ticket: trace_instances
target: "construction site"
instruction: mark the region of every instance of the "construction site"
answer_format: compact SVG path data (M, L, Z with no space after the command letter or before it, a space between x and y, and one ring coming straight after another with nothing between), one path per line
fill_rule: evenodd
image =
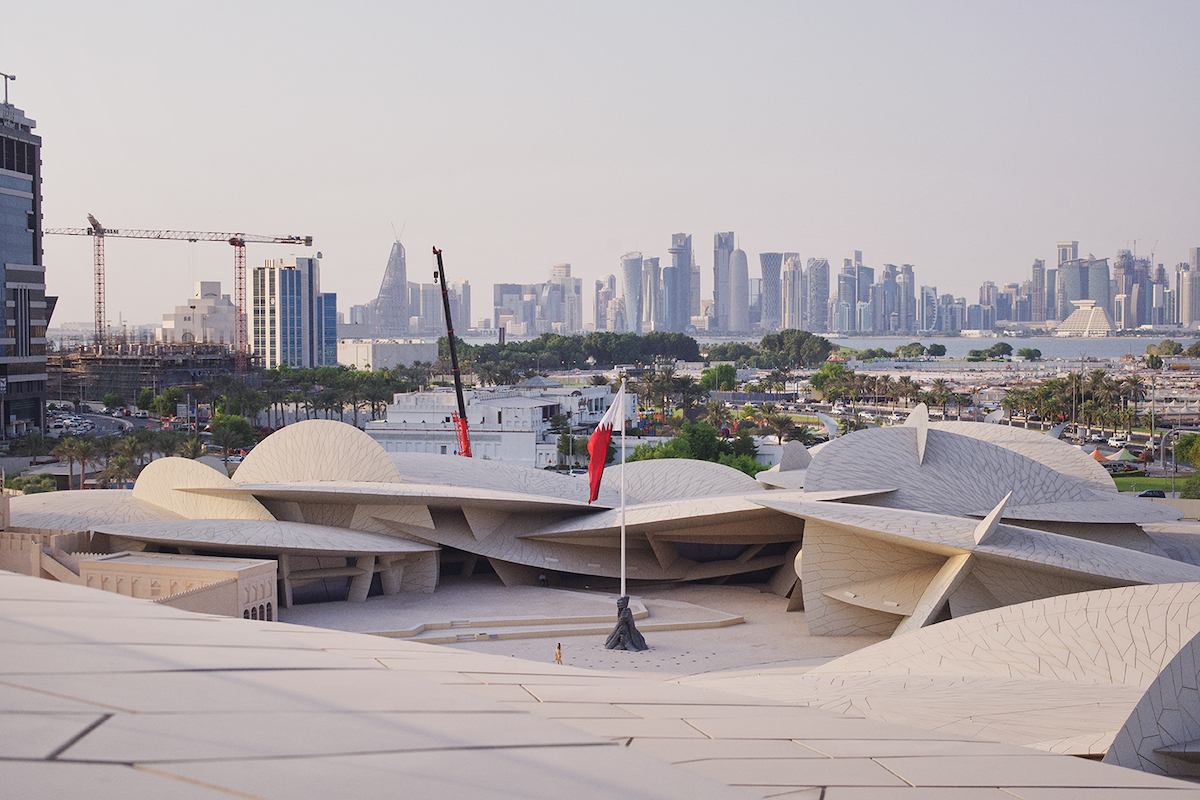
M312 236L263 236L240 233L158 230L122 230L105 228L89 213L87 228L58 228L46 230L47 234L88 236L93 239L95 307L95 328L91 346L68 347L47 354L47 400L65 402L95 401L112 392L133 403L142 390L149 389L158 394L171 387L187 389L210 383L220 375L234 374L243 379L250 378L246 317L246 243L296 244L311 246ZM126 343L115 341L109 330L105 310L105 273L104 242L107 237L166 240L224 242L234 247L235 340L232 347L219 344L170 344Z
M235 355L228 346L205 344L180 345L144 344L127 344L98 348L79 348L50 353L47 357L47 401L54 402L99 401L105 394L114 393L132 403L143 389L150 388L156 395L173 386L186 390L235 372Z

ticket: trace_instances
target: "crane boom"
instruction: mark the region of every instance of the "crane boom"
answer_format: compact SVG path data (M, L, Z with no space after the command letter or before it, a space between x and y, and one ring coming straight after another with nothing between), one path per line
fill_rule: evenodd
M102 236L106 237L192 241L216 241L229 242L236 240L246 243L298 244L308 247L312 246L312 236L269 236L240 233L158 230L122 229L108 229L102 228L56 228L44 230L45 234Z
M456 392L458 411L452 415L459 445L459 455L472 458L466 415L463 389L457 356L454 331L450 304L442 259L442 251L434 247L433 252L436 257L436 270L434 276L435 280L439 280L443 299L452 369Z
M97 351L104 345L105 305L104 239L110 237L125 238L190 241L223 241L235 247L235 274L234 281L235 329L234 346L236 375L246 374L248 363L248 341L246 317L246 272L245 244L251 243L295 244L312 247L312 236L272 236L241 233L132 229L107 229L92 214L88 214L89 228L56 228L45 230L45 234L93 236L94 240L95 286L95 332Z

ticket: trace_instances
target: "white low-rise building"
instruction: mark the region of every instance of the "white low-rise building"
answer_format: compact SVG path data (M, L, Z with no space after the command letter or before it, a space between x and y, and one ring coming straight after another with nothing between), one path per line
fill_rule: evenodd
M235 308L228 294L221 295L221 285L219 281L197 281L194 296L184 305L176 306L174 313L164 315L162 327L156 330L156 337L159 342L170 344L233 344L235 333Z
M552 417L557 414L567 415L574 435L579 436L597 424L616 396L608 386L565 386L543 378L534 378L511 387L464 389L466 413L473 457L539 468L560 463L556 435L549 430ZM390 452L452 454L458 451L458 440L451 416L457 412L457 400L453 388L428 392L396 394L393 403L388 406L386 420L368 422L364 431ZM634 415L636 399L630 392L626 397L628 419Z
M339 365L350 366L365 370L392 369L399 367L408 367L418 361L433 363L438 362L438 347L436 343L417 340L391 339L340 339L337 346L337 357Z

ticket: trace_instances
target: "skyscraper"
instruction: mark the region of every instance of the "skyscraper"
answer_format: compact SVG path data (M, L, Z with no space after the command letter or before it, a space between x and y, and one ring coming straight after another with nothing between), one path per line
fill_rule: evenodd
M324 321L321 314L320 270L317 258L289 256L281 259L267 259L263 266L254 268L252 280L252 341L254 358L268 369L285 363L293 367L310 368L325 365Z
M828 310L830 290L829 260L822 258L810 258L807 263L807 307L808 331L818 333L828 332L829 328Z
M642 314L642 332L661 330L663 325L662 280L658 257L643 257L642 264L643 289L642 296L643 309Z
M896 277L897 291L898 330L908 332L917 330L917 322L914 265L906 264L901 266L900 270Z
M632 252L624 255L621 260L622 293L624 301L626 328L628 332L639 333L642 316L642 271L643 267L642 254L638 252Z
M692 238L690 234L678 233L672 235L669 251L671 258L671 266L662 269L664 324L664 329L673 332L684 332L690 323L692 296L691 286L692 268Z
M338 333L337 328L337 293L318 293L318 316L320 320L320 328L319 335L322 365L333 365L338 363L337 356Z
M1029 297L1030 303L1031 322L1044 322L1046 318L1046 272L1044 259L1036 259L1033 263Z
M832 329L840 332L856 330L856 323L855 319L858 297L856 268L852 265L844 265L843 272L838 275L836 301L834 307L834 319L830 321Z
M735 332L748 332L750 328L749 311L750 305L748 264L745 252L739 248L731 252L729 262L729 317L727 330Z
M402 336L408 332L408 325L411 314L409 307L409 294L406 267L406 256L404 246L397 240L392 246L378 296L368 304L371 321L371 329L374 334L385 337Z
M1108 312L1111 318L1113 310L1110 293L1110 272L1107 258L1099 259L1090 257L1086 259L1087 279L1087 292L1086 297L1095 301L1095 306Z
M779 329L781 320L781 287L780 276L783 260L783 253L760 253L760 264L762 279L762 310L761 327L763 331L775 331Z
M1059 241L1057 245L1057 273L1055 301L1055 307L1057 312L1056 319L1065 320L1075 309L1074 305L1069 301L1083 298L1085 276L1081 278L1077 264L1078 254L1078 241ZM1064 269L1065 264L1076 262L1076 266L1069 269Z
M786 329L803 330L806 321L804 313L805 299L803 292L803 274L802 261L799 256L792 256L785 261L781 274L781 328Z
M36 123L14 106L5 103L0 105L0 176L3 183L0 207L0 277L7 294L7 344L0 348L0 414L6 434L10 437L44 429L47 372L46 361L46 329L57 298L45 296L45 269L42 258L41 138L31 133Z
M719 232L714 235L714 314L717 324L717 329L721 331L731 330L729 321L730 313L730 257L736 245L734 232Z

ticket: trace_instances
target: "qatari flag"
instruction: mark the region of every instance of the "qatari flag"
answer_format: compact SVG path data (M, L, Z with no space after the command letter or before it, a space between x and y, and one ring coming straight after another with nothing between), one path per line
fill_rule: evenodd
M590 494L589 503L594 502L598 496L609 444L614 427L619 420L624 427L625 419L625 388L623 383L611 405L588 441Z

